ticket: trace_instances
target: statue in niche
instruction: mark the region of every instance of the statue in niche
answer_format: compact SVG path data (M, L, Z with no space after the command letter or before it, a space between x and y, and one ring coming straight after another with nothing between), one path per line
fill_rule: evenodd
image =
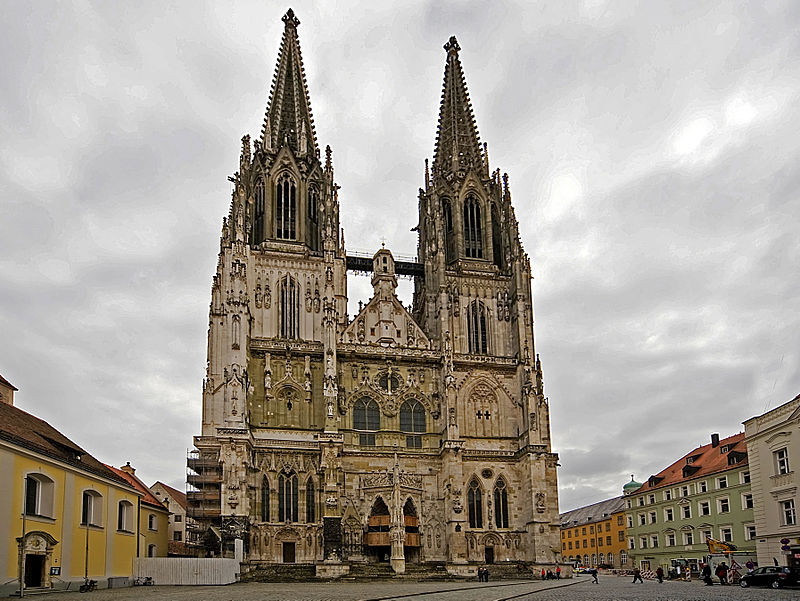
M265 308L269 309L271 306L271 296L269 279L267 279L264 285L264 289L263 304Z
M537 492L535 495L535 504L537 512L542 513L545 511L545 492Z
M264 378L264 384L265 392L268 396L271 392L272 381L271 362L271 357L269 353L265 353Z
M357 337L360 342L364 342L365 338L365 321L363 317L358 320L357 327Z

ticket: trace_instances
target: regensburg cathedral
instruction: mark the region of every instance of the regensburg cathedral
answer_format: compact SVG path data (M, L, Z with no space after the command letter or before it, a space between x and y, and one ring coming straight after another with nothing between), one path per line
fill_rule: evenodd
M298 20L289 9L262 131L256 139L244 135L229 212L223 220L218 262L211 289L206 372L202 398L202 431L188 460L190 513L207 533L215 532L226 554L242 541L245 561L252 566L293 563L335 566L343 573L358 563L388 562L398 574L412 564L435 564L455 574L471 574L478 564L508 562L537 569L557 562L560 551L556 456L551 449L548 402L544 395L541 366L534 347L530 261L522 247L506 174L490 168L486 145L481 145L454 36L447 43L443 86L433 158L418 194L418 242L415 261L398 261L383 247L371 259L347 254L340 224L340 201L330 147L319 151L298 37ZM374 295L351 320L348 315L347 271L370 272ZM398 275L414 278L413 308L404 306L395 294Z

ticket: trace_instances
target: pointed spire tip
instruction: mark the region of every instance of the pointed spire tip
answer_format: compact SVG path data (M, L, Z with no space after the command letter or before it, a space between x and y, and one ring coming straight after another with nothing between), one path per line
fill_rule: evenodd
M449 40L443 47L448 54L452 53L457 55L460 50L460 47L457 41L456 36L452 35Z
M296 28L300 23L299 19L296 17L294 12L292 8L289 8L286 13L282 18L282 19L285 24L286 28L292 27Z

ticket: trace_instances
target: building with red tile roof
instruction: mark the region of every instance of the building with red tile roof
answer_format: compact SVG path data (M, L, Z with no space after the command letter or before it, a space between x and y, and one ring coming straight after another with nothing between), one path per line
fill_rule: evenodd
M191 517L187 516L187 498L185 493L159 481L150 487L156 497L165 502L170 510L169 529L169 556L196 556L196 523Z
M712 434L710 443L694 448L664 469L648 478L639 489L625 497L630 567L638 567L642 570L655 570L659 565L667 571L676 565L690 566L694 572L709 554L705 539L710 538L733 544L743 553L753 553L755 549L755 530L747 448L744 439L744 432L722 439L716 434Z
M141 493L139 509L139 537L137 543L137 557L166 557L168 553L169 510L135 474L135 470L128 461L125 466L118 468L107 466L113 471L128 482Z

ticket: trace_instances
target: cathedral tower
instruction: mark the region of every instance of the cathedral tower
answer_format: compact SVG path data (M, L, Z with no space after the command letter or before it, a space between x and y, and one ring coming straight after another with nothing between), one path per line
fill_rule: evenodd
M530 262L522 248L506 175L490 170L486 147L480 144L455 36L447 43L444 82L434 156L419 195L419 240L416 262L396 261L389 250L381 247L371 259L347 255L339 224L338 187L334 181L330 147L320 158L298 38L299 21L290 9L283 18L284 32L261 135L254 141L245 135L229 211L223 222L217 271L213 279L209 319L207 372L203 389L202 432L189 459L190 512L212 538L218 532L227 553L242 539L248 564L295 563L316 564L320 574L343 573L359 563L389 560L395 572L403 572L407 563L445 564L451 573L468 575L485 562L521 562L536 571L557 562L560 551L555 456L550 448L548 403L544 396L541 367L534 350ZM347 313L347 270L371 273L374 294L351 321ZM415 278L414 309L409 311L396 296L397 276Z

